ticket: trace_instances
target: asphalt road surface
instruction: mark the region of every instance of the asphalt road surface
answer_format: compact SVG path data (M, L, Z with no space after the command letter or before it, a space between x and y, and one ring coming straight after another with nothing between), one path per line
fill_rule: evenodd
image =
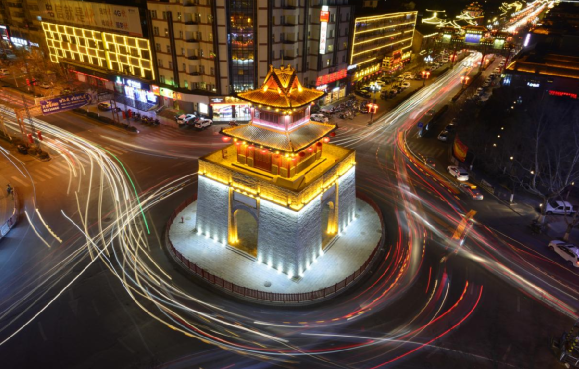
M385 367L416 368L555 368L559 365L550 350L550 341L576 320L577 291L574 273L552 265L546 258L487 226L483 220L465 224L462 217L476 205L464 197L447 176L431 171L412 156L406 147L405 134L429 108L448 101L460 87L460 75L469 72L460 64L369 126L364 121L343 121L333 142L357 150L357 187L378 202L387 223L387 241L374 270L352 290L332 300L304 308L264 307L224 296L175 268L164 253L162 240L165 224L173 209L196 191L197 158L224 145L216 125L204 131L144 126L138 136L95 123L70 112L43 117L34 123L44 134L43 148L51 152L52 161L40 162L16 152L3 142L2 173L24 198L23 219L0 244L0 357L5 368L294 368L362 368ZM18 129L12 117L6 116L7 128L16 136ZM462 221L465 226L457 240L452 237Z

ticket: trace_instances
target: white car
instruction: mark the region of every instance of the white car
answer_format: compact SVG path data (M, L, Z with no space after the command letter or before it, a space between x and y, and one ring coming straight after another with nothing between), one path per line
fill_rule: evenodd
M465 169L457 167L458 166L448 166L448 169L449 173L459 181L468 181L469 177L468 173Z
M446 142L448 141L448 136L449 132L445 130L444 130L438 135L437 139L441 141Z
M38 84L38 88L39 87L46 89L50 89L51 87L51 85L45 82L42 82Z
M311 120L317 122L326 123L328 122L328 118L322 114L311 114L310 119Z
M575 211L572 204L566 201L557 201L552 199L547 202L545 212L546 210L546 214L557 214L566 215L564 214L572 215L576 212Z
M449 58L445 57L442 59L443 64L444 63L448 63L449 62Z
M570 243L564 241L558 240L553 240L548 244L548 248L553 251L560 255L564 259L565 259L570 266L579 267L578 254L579 256L579 249L574 245Z
M410 87L410 82L405 82L403 83L402 83L400 87L405 88L403 89L408 88Z
M196 116L195 114L181 114L177 119L177 124L181 125L188 124L197 117Z
M203 129L208 127L212 124L212 120L210 119L204 118L200 118L194 125L194 127L198 129Z
M483 93L484 91L485 90L481 87L480 87L476 89L476 93L479 95Z

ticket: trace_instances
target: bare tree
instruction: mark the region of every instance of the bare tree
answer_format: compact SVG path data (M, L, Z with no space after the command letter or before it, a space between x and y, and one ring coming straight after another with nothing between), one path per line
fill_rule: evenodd
M544 223L546 212L546 205L550 200L561 197L565 189L579 179L579 117L577 108L568 101L551 99L547 98L530 105L519 113L516 120L516 129L509 130L509 137L505 137L506 147L510 153L502 157L504 168L509 167L508 173L514 182L528 192L541 198L543 204L538 222Z

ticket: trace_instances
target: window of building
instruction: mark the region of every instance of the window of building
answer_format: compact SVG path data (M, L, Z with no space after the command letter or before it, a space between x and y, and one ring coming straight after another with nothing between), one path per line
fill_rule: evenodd
M285 23L285 16L280 16L280 21L281 25L284 25Z
M183 39L183 32L181 29L179 32L179 38L182 39Z
M199 88L202 89L206 89L206 83L204 82L200 82L199 84Z
M333 23L335 22L335 13L331 13L330 16L330 22Z
M165 83L165 79L164 75L160 75L159 77L160 83L164 83L163 84Z
M207 22L211 24L213 21L213 16L210 14L208 14L207 17Z
M159 28L157 27L153 27L154 34L155 36L159 36Z
M186 70L186 64L184 63L182 63L182 71L185 72Z
M193 82L189 85L191 85L191 89L193 90L198 88L198 84L197 82Z
M213 36L211 32L209 32L208 37L209 41L213 41Z
M329 38L333 38L334 36L334 30L333 29L329 31Z
M156 51L160 51L161 49L161 47L159 43L156 43L155 45Z
M165 37L168 37L168 29L166 28L165 27L164 32Z
M171 50L170 45L166 45L166 52L170 54L171 52Z
M213 76L214 76L214 67L211 67L210 70L210 75Z
M275 16L273 16L272 19L272 25L276 26L274 25L276 25L275 19Z
M168 63L168 67L169 69L173 69L172 61L169 61Z
M328 57L326 64L328 66L330 66L330 60Z
M167 19L167 12L163 11L162 14L162 19Z
M199 50L200 57L204 57L204 50L202 49Z
M329 52L333 52L333 44L328 44L327 47L327 51Z
M181 17L181 12L177 12L177 20L180 21L181 21L182 15Z
M342 58L342 62L345 63L346 61L346 55L343 55Z
M187 88L188 88L189 84L188 86L188 81L184 81L184 87Z
M184 48L181 48L181 55L185 55L185 51Z
M199 68L200 74L205 74L205 67L202 65L200 65Z
M162 59L158 59L158 66L162 68L163 66L163 60Z
M157 17L157 12L156 10L152 10L151 13L151 18L156 19Z

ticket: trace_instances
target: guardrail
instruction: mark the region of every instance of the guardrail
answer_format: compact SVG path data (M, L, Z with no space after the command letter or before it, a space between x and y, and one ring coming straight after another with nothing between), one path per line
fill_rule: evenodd
M12 191L14 202L14 206L12 215L0 226L0 239L1 239L10 231L13 226L17 223L19 214L18 211L18 194L16 189L13 189Z
M290 303L312 302L318 300L322 300L343 290L362 276L373 262L385 238L385 226L381 211L375 202L362 193L356 190L356 196L370 205L378 215L380 220L382 230L382 234L375 248L369 257L360 268L343 280L333 285L315 291L300 293L291 293L287 294L262 291L240 286L216 276L200 267L183 256L180 252L175 249L169 236L169 231L174 220L181 211L197 199L197 195L187 200L177 207L171 215L165 229L165 236L168 249L175 260L184 267L207 282L227 292L246 298L273 303Z

